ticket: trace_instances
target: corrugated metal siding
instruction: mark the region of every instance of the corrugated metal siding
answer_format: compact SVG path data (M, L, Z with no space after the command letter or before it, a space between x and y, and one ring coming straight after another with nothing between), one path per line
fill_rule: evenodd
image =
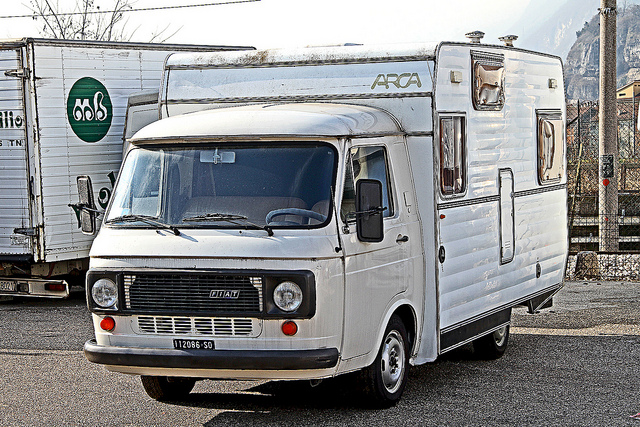
M14 228L25 228L30 227L27 170L23 89L21 78L4 76L6 70L16 70L22 68L19 50L8 49L0 51L0 255L27 255L31 253L30 239L13 233Z
M562 70L559 59L512 50L499 49L505 56L506 71L505 78L505 105L501 111L474 111L471 99L470 47L446 46L441 47L438 63L435 103L438 111L465 112L467 117L468 171L468 190L464 197L455 201L474 201L478 203L442 209L445 219L438 219L439 244L446 248L446 260L439 267L440 328L446 328L561 282L566 254L566 221L557 219L566 217L566 190L559 190L526 196L526 191L542 189L537 181L536 120L536 109L558 109L564 111L564 101L562 91ZM500 249L499 192L498 182L499 168L509 168L514 172L515 202L515 259L501 266ZM463 83L452 84L449 79L451 70L462 71ZM559 90L549 90L548 78L556 78ZM536 279L536 262L542 266L542 276ZM472 50L495 50L479 45ZM453 201L439 198L438 204Z
M75 216L68 204L77 202L76 176L85 174L91 177L98 209L103 210L107 203L112 189L111 177L116 177L121 163L122 139L127 100L130 93L142 90L159 88L164 60L169 52L157 50L142 51L88 47L81 48L50 45L34 46L40 139L40 152L42 196L45 237L45 261L53 261L87 256L93 238L80 233ZM91 77L102 83L108 91L113 107L113 115L110 129L104 138L96 142L85 142L76 136L70 126L67 116L67 98L74 83L84 77Z

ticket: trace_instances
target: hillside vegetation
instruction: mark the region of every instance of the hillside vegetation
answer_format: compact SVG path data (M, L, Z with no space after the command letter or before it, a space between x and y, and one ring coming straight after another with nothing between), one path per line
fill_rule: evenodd
M596 15L577 33L578 37L568 54L564 65L565 85L567 99L574 100L580 99L585 100L598 100L599 86L598 80L599 70L599 31L600 24L599 15ZM625 8L619 8L617 20L617 87L623 86L635 80L640 80L640 5L632 5Z

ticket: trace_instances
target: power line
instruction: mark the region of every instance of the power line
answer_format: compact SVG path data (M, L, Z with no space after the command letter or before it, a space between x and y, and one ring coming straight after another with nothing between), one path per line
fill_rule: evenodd
M182 5L174 6L154 7L120 10L113 10L101 11L101 10L82 12L74 12L42 14L42 15L34 13L30 15L22 15L0 16L0 19L27 18L47 17L58 16L67 16L97 14L125 13L147 11L154 11L176 9L193 8L215 6L227 5L245 3L259 2L262 0L236 0L234 1L228 1L224 2L200 4Z

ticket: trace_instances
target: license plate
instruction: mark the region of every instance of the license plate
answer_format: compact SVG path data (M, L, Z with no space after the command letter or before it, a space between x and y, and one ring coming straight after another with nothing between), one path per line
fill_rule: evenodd
M214 341L208 340L200 340L178 339L174 339L173 344L175 349L192 349L211 350L215 349Z
M0 281L0 291L11 292L16 292L17 290L17 283L8 281Z

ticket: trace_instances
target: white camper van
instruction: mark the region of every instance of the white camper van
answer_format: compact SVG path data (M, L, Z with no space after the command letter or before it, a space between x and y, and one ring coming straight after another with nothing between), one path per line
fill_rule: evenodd
M70 204L77 200L76 175L89 174L96 185L98 210L106 208L121 163L123 123L128 97L132 92L159 88L165 58L170 52L227 49L222 47L160 44L117 43L35 39L0 40L0 298L8 295L66 297L69 292L69 281L76 275L83 283L92 237L83 234Z
M197 379L320 379L362 370L364 391L382 407L396 402L405 388L408 366L434 361L441 354L471 341L481 357L498 358L507 346L512 306L524 304L533 312L547 303L562 285L567 254L564 72L559 58L509 47L475 44L441 43L374 48L362 46L173 55L168 58L159 102L162 118L134 134L100 231L92 247L86 290L97 336L85 344L85 357L113 371L139 375L148 394L159 400L177 399L190 391ZM87 210L81 216L89 232L92 215Z

